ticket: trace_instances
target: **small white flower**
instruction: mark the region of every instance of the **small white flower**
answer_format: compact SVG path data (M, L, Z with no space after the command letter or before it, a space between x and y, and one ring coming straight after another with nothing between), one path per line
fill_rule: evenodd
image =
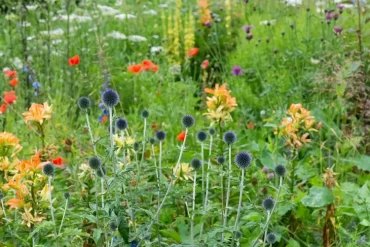
M62 40L60 39L55 39L57 40L52 40L52 44L54 45L62 43Z
M23 68L23 64L22 60L17 57L15 57L12 62L14 66L18 69L22 69Z
M115 6L122 6L123 4L123 0L116 0Z
M158 39L160 37L158 35L154 35L152 36L154 39Z
M324 9L319 7L316 8L316 13L320 13L318 14L324 13Z
M152 15L157 15L158 14L157 11L156 11L152 9L144 11L143 10L143 14Z
M26 5L27 10L29 11L33 11L37 9L38 7L38 5Z
M0 56L1 58L4 54L1 50L0 52Z
M147 38L143 37L144 36L135 35L131 35L127 38L131 41L136 42L142 42L147 41Z
M261 110L260 113L261 116L264 116L266 112L264 111L266 110Z
M167 8L169 6L166 4L159 4L158 7L161 8Z
M314 4L317 6L324 6L326 3L323 1L319 1Z
M302 0L288 0L286 1L287 5L293 6L302 5Z
M97 27L93 27L88 29L89 32L93 32L97 31Z
M127 39L127 36L124 34L117 31L114 31L110 33L106 36L108 37L116 39L122 39L120 40L124 39Z
M110 16L115 15L119 13L119 10L117 10L108 6L100 5L98 3L97 7L102 13L103 16Z
M137 17L136 16L131 14L118 14L120 15L116 15L115 18L121 20L129 19L133 19Z
M158 53L162 51L163 51L164 48L161 46L153 46L153 48L152 46L150 50L151 52L152 53Z
M312 64L316 64L320 63L320 60L312 58L310 60Z
M50 36L62 36L64 33L64 31L60 28L53 30L50 31ZM40 34L43 35L47 35L49 34L48 31L41 31Z
M268 20L260 21L259 25L260 24L261 25L266 25L270 24L271 25L275 25L276 24L276 20L274 19L272 20Z
M80 15L72 14L69 16L69 20L72 22L76 22L80 23L92 21L92 18L90 16L86 16ZM60 15L62 16L57 16L52 18L53 21L57 20L68 21L68 15Z
M28 36L27 39L29 41L33 40L35 37L36 36Z

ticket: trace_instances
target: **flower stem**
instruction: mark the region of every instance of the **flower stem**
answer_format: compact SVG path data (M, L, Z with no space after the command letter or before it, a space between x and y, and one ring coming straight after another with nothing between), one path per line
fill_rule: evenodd
M113 129L113 118L112 107L108 107L109 113L109 120L110 126L109 124L110 142L110 154L112 159L113 175L114 173L113 182L113 186L115 190L115 199L117 206L119 202L118 197L118 189L116 181L117 180L117 176L115 160L114 148Z
M68 200L70 199L66 199L65 207L64 210L62 219L59 229L58 235L60 235L63 224L67 209L68 204Z
M48 176L48 183L49 197L50 209L53 223L54 227L55 236L54 239L57 235L57 233L55 221L53 208L52 201L51 188L51 184L52 176Z
M226 227L227 223L228 209L229 200L230 196L231 178L231 145L229 145L229 164L228 175L227 190L225 206L223 218L223 227ZM222 232L221 240L223 244L224 241L224 232Z
M245 169L242 169L242 172L240 186L239 202L238 204L237 215L235 221L234 229L232 238L232 242L231 246L234 246L235 235L237 228L240 215L242 201L244 185L244 181Z
M154 165L156 170L156 174L158 194L157 203L158 201L158 208L160 204L160 186L159 175L160 177L159 169L158 169L155 156L154 145L151 145L152 155L152 156L154 160ZM159 227L157 224L158 232L158 246L161 246L161 241L159 231ZM157 217L156 221L158 222L159 216L158 214Z
M3 199L1 199L2 211L3 211L5 220L8 221L6 213L5 209L6 211L6 208L4 206Z
M192 208L191 225L191 242L193 247L195 246L194 243L194 220L195 212L195 208L196 186L196 182L197 172L195 169L193 181L193 186L192 203Z
M204 176L205 172L204 159L204 144L202 141L201 146L201 154L202 170L202 196L203 204L204 206L205 196L205 181Z
M266 239L268 228L268 224L267 224L264 231L263 246L264 247L265 247ZM271 219L270 218L272 214L270 210L267 211L268 215L267 219Z
M86 120L89 133L92 145L94 151L94 155L97 156L97 152L95 143L91 127L88 114L86 110Z

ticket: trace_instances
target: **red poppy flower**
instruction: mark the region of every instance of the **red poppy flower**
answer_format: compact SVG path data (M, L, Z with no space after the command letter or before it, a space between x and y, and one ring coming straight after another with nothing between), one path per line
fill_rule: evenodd
M209 63L209 61L208 60L204 60L201 65L202 70L203 69L206 69L208 67Z
M190 49L187 53L188 56L192 57L197 55L199 51L199 48L195 48L197 47Z
M15 91L10 91L8 92L4 92L4 102L8 104L12 104L15 103L15 102L17 98L16 94L15 96Z
M177 135L177 140L182 141L182 143L185 139L186 133L187 132L183 131L181 133Z
M3 103L0 107L0 114L2 114L6 112L7 108L7 104Z
M56 158L52 160L52 163L56 166L61 167L59 168L64 168L63 159L63 158L59 156L59 157Z
M79 55L76 55L74 56L68 60L70 66L74 66L79 64L80 63L80 59Z
M158 66L151 61L149 60L143 60L142 63L143 69L147 71L155 72L158 71L159 67L160 66Z
M135 65L131 65L127 67L127 70L135 74L138 74L139 73L144 69L142 65L140 64L133 64Z
M13 86L11 87L16 87L18 84L18 78L13 78L13 79L9 81L9 85Z
M8 77L12 77L17 75L17 73L14 69L13 71L11 70L7 70L9 69L5 70L4 72Z
M152 126L151 126L153 131L156 132L158 129L158 123L153 123Z
M103 116L101 119L101 123L106 123L109 119L109 117L107 116Z

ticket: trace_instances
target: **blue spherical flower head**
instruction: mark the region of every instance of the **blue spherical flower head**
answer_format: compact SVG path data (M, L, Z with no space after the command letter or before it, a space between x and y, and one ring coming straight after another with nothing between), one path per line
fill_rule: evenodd
M231 131L228 131L224 133L223 140L226 144L230 145L234 143L236 140L236 135L235 133Z
M275 204L275 203L274 199L273 199L269 197L265 199L264 199L262 203L262 207L267 211L271 211L273 208Z
M245 169L250 166L250 165L252 161L252 156L247 152L239 152L235 157L235 162L240 168Z
M266 242L270 244L274 244L277 240L276 234L271 232L272 233L268 233L266 236Z
M43 173L48 176L53 176L55 172L55 166L53 164L49 163L48 163L44 165L42 169Z
M200 160L196 158L194 158L190 163L191 167L195 170L198 170L202 165L202 164L201 160Z
M95 156L93 157L91 157L88 161L88 163L91 169L92 168L94 170L99 170L102 164L101 159Z
M141 117L145 119L149 117L150 114L148 110L144 109L143 111L142 109L141 116Z
M156 132L156 137L158 141L163 141L165 139L166 135L166 133L164 131L160 130Z
M78 105L81 110L86 110L90 108L91 106L91 102L89 98L84 96L83 96L79 98L77 103Z
M279 164L279 165L276 166L275 169L274 168L276 174L281 177L285 176L286 172L286 169L284 165Z
M117 227L117 224L116 223L112 221L113 222L110 222L109 226L112 232L113 230L113 232L116 231Z
M185 128L189 128L193 126L195 122L194 118L190 115L185 115L182 119L182 124Z
M102 95L102 101L104 104L106 106L111 108L117 105L119 101L119 96L117 92L111 89L108 89L104 91Z
M116 125L117 129L121 130L125 130L128 126L128 124L126 120L122 118L116 120Z
M223 165L225 162L225 157L223 156L218 156L217 158L217 162L219 165Z
M214 128L210 128L209 130L209 134L212 136L214 136L216 134L216 130Z
M198 131L196 137L199 142L204 142L207 138L207 133L204 131Z

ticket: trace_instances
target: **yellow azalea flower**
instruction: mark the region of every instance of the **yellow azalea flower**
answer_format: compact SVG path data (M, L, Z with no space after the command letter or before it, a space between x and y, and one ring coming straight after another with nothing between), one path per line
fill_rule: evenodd
M22 217L22 224L26 224L29 227L31 227L31 225L34 225L41 222L45 219L45 217L39 216L38 217L36 212L35 215L33 215L31 214L32 208L26 209L25 207L25 212L23 213L21 217Z
M1 132L0 135L0 157L9 156L9 155L12 157L22 149L22 146L19 144L20 140L14 135L10 133L6 132Z
M40 196L43 201L48 201L49 199L49 189L48 184L45 184L44 188L40 191L39 192ZM51 190L53 190L53 186L51 186Z
M10 171L14 169L15 165L13 165L17 162L9 162L11 161L7 158L9 157L0 157L0 171L2 171L6 172Z
M39 104L33 103L29 109L29 111L23 113L24 119L26 123L29 121L34 121L40 123L38 124L43 124L43 121L51 118L52 110L52 104L50 107L46 101L44 104Z
M193 180L192 174L192 170L191 166L187 163L180 163L180 165L177 170L175 176L177 179L184 180ZM175 173L176 165L173 169L174 174Z

